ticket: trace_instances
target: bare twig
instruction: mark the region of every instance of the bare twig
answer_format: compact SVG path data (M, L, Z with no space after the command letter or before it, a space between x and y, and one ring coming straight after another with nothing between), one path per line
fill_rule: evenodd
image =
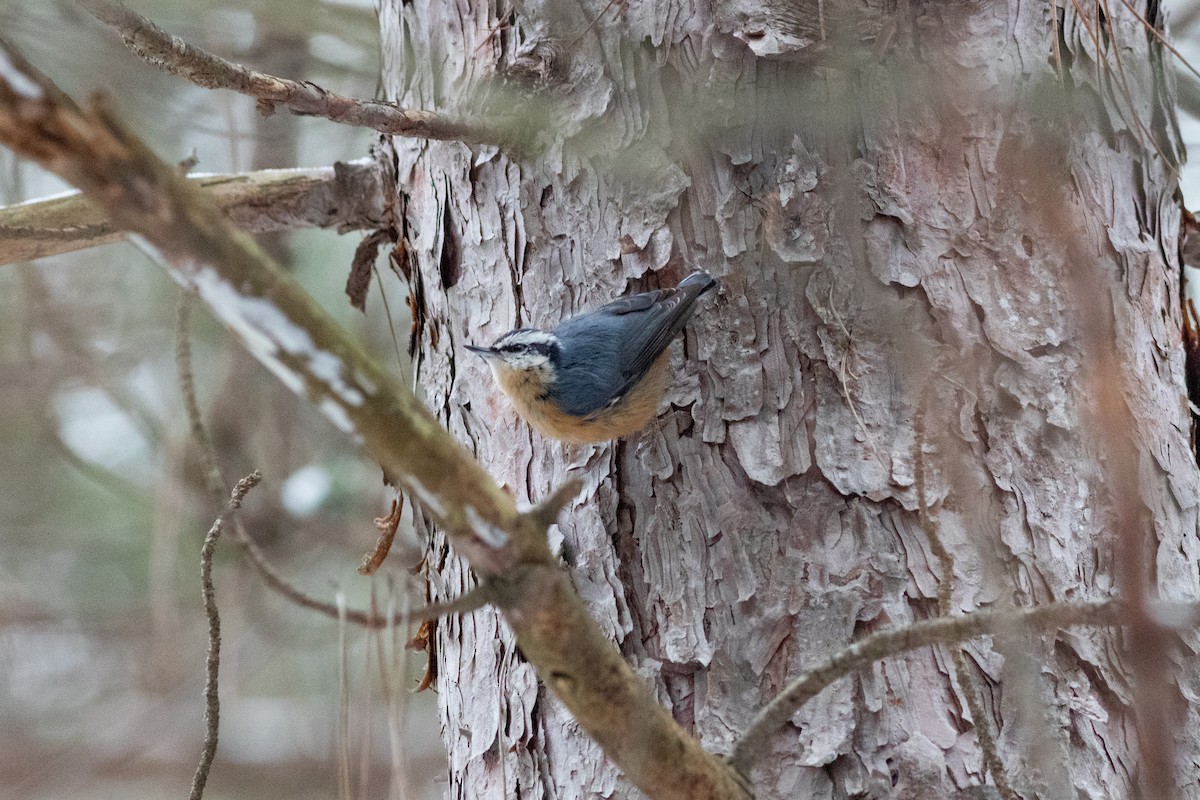
M219 209L124 128L101 102L82 110L11 48L0 42L0 142L50 169L94 198L176 281L196 288L200 298L284 384L316 405L331 423L363 443L388 476L431 514L483 582L498 580L497 602L525 655L579 724L640 790L662 800L746 800L750 794L742 778L680 727L591 618L570 577L550 552L543 513L521 513L513 500L418 400L364 353L321 308L248 237L231 226Z
M482 608L494 601L494 592L490 583L484 583L466 592L453 600L429 604L413 609L405 608L401 613L389 616L391 621L385 618L385 624L376 627L394 627L402 622L431 619L456 613L467 613Z
M1200 79L1200 71L1176 48L1170 42L1157 27L1153 25L1127 0L1121 0L1122 4L1126 7L1153 37L1158 41L1160 45L1172 53L1181 64L1197 78ZM1172 27L1178 36L1178 31L1173 23ZM1172 21L1177 24L1177 20Z
M289 583L268 560L238 519L234 517L232 527L234 539L266 585L297 606L312 610L332 619L344 620L357 626L374 629L473 610L486 604L489 600L482 594L475 596L470 593L454 600L405 611L404 615L385 618L372 612L345 608L335 603L318 600ZM176 322L176 362L179 382L192 435L199 449L208 488L218 499L229 493L215 450L206 428L195 392L189 329L190 308L193 301L193 294L185 290L181 293Z
M180 293L177 305L176 324L176 364L179 383L189 424L190 432L198 447L204 472L206 486L209 492L219 496L228 492L215 449L204 423L195 390L189 327L191 308L194 301L194 293L184 288Z
M608 4L601 10L583 30L566 45L566 50L571 50L587 33L591 31L609 10L614 6L620 4L622 11L629 0L609 0Z
M1091 36L1096 66L1096 87L1098 91L1106 89L1107 85L1104 79L1104 70L1111 70L1110 75L1115 74L1117 80L1113 83L1128 108L1128 117L1114 94L1110 97L1114 111L1126 125L1130 127L1139 146L1148 153L1152 149L1168 167L1172 180L1177 176L1180 166L1176 158L1167 156L1159 146L1158 141L1137 112L1126 78L1126 74L1120 58L1121 45L1115 44L1110 48L1107 43L1115 40L1116 32L1105 0L1099 0L1094 5L1096 15L1094 19L1088 17L1080 0L1069 0L1081 24ZM1116 68L1109 63L1110 49L1114 55ZM1149 139L1149 147L1143 137Z
M382 133L397 136L478 143L502 144L499 128L454 118L434 112L405 109L388 102L348 97L330 92L308 81L297 81L266 74L226 60L164 31L150 20L112 0L76 0L80 5L120 33L127 47L150 65L210 89L228 89L257 99L260 112L270 115L278 104L297 115L324 117L334 122L373 129Z
M570 479L562 484L546 499L529 513L530 520L535 524L542 527L547 527L555 522L559 515L566 506L579 495L583 487L583 482L578 479Z
M1018 610L984 611L920 621L874 633L848 646L820 665L802 674L760 711L738 741L730 758L731 765L743 775L747 775L756 758L766 751L766 745L807 702L832 683L882 659L925 646L957 643L975 637L1013 629L1044 630L1081 625L1108 626L1122 623L1122 608L1113 600L1086 603L1055 603Z
M201 800L217 747L219 724L219 700L218 681L220 661L220 623L212 577L212 562L214 551L225 521L239 509L247 493L260 482L262 475L257 470L238 482L231 495L225 511L217 517L205 538L201 553L201 572L202 594L209 627L204 696L206 732L200 760L193 778L189 800Z
M252 233L309 228L335 228L340 231L377 228L384 223L383 188L376 163L369 158L327 167L269 170L229 174L196 174L188 179L205 190L240 229ZM122 240L124 236L97 205L75 191L60 196L0 207L0 266L89 248Z

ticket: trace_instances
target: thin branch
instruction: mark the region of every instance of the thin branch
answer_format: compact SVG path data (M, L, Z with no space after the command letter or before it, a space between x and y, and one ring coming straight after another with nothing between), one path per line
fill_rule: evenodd
M390 308L380 271L373 264L372 269L375 278L384 312L397 361L397 368L403 373L412 363L404 358L399 343L394 320Z
M1087 16L1080 0L1070 0L1080 23L1091 36L1097 72L1095 86L1097 91L1105 91L1104 69L1116 76L1115 84L1120 96L1128 107L1129 113L1128 118L1116 95L1108 94L1113 110L1125 125L1130 128L1135 140L1143 150L1149 153L1150 149L1143 140L1143 135L1149 138L1151 147L1167 166L1172 180L1177 176L1181 165L1177 159L1167 157L1160 147L1157 139L1141 119L1129 89L1119 53L1120 43L1111 48L1115 55L1116 69L1111 65L1109 59L1109 48L1101 45L1101 28L1105 23L1100 20L1102 11L1107 19L1108 35L1107 40L1115 42L1115 34L1106 0L1098 0L1095 4L1096 18L1092 19Z
M485 592L470 592L454 600L405 611L404 615L385 618L370 611L342 608L340 604L320 600L307 594L289 582L270 562L242 525L240 519L233 518L232 533L236 543L267 586L295 605L314 611L332 619L344 621L369 629L378 629L394 625L407 625L410 621L434 618L455 613L466 613L490 602ZM218 500L229 493L216 451L203 420L195 390L189 323L193 294L185 289L181 294L177 309L176 330L176 362L179 384L191 433L199 449L208 489Z
M42 435L54 454L70 467L105 491L120 497L123 504L147 506L148 502L143 488L123 476L79 455L65 441L56 420L47 415L42 418L44 428Z
M1182 65L1196 77L1200 79L1200 71L1177 49L1171 43L1158 28L1153 25L1127 0L1121 0L1122 4L1130 11L1145 28L1161 45L1172 53Z
M189 327L191 310L194 300L194 293L185 289L180 292L176 316L176 347L175 351L177 375L191 434L198 447L207 489L212 494L219 496L228 492L215 448L204 424L195 389L190 332Z
M209 89L228 89L257 99L260 111L269 116L278 105L297 115L322 117L338 123L368 128L390 135L481 144L502 144L500 126L487 126L434 112L405 109L388 102L348 97L330 92L311 82L292 80L263 73L229 61L166 32L145 17L112 0L76 0L81 6L120 33L127 47L150 65Z
M220 210L122 126L101 100L82 110L10 47L0 42L0 143L52 170L96 200L177 282L194 288L209 308L282 383L312 402L335 426L362 442L389 478L429 512L482 581L499 583L496 599L525 656L579 724L632 783L650 797L663 800L746 800L751 795L743 779L679 726L588 613L570 577L549 550L543 513L521 513L513 500L417 399L360 349L322 308L248 237L231 226Z
M1106 626L1121 624L1122 607L1115 600L1086 603L1055 603L1019 610L985 611L920 621L874 633L848 646L817 667L802 674L760 711L736 744L729 763L743 775L747 775L756 758L766 751L767 742L784 728L795 714L821 691L836 681L885 658L926 646L954 644L979 636L1015 629L1046 630L1079 625ZM1188 611L1194 613L1195 606L1188 606Z
M623 9L628 0L609 0L608 3L576 37L569 42L564 49L570 51L586 34L592 30L603 17L611 8L619 3Z
M226 519L239 509L247 493L261 481L261 473L256 470L238 482L229 499L226 510L217 517L205 538L201 553L201 575L202 593L209 629L204 694L206 731L201 757L194 775L190 793L190 800L201 800L217 747L219 726L219 692L218 680L220 661L220 622L212 576L212 561L216 545Z
M240 229L252 233L309 228L335 228L340 231L376 229L385 224L383 183L375 160L365 159L326 167L271 170L229 174L197 174L188 179L205 190ZM60 196L0 207L0 266L94 247L122 240L125 234L107 219L101 208L75 191Z

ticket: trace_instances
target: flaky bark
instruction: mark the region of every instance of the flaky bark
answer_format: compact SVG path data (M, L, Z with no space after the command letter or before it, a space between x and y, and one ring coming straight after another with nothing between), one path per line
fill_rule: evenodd
M453 98L511 97L514 84L536 97L546 150L520 158L458 144L394 141L399 198L419 320L419 382L440 418L524 501L539 498L566 473L580 475L587 491L559 529L575 582L594 615L673 713L711 749L726 754L755 711L791 678L866 630L936 614L941 565L917 514L916 469L922 466L937 535L953 560L953 610L1112 595L1125 554L1146 548L1149 584L1172 599L1198 595L1197 470L1189 452L1179 336L1174 169L1179 147L1157 42L1126 7L1064 11L1043 3L874 5L854 13L826 4L744 2L679 10L666 4L521 4L498 20L489 6L385 0L381 7L387 97L405 106L457 113ZM1139 763L1132 672L1113 633L1087 631L1043 638L1019 634L967 646L965 686L945 650L912 652L826 690L760 755L753 770L758 797L948 797L987 782L978 732L988 725L1013 789L1023 797L1129 796ZM631 288L671 283L687 271L686 261L722 278L720 298L697 316L672 358L677 379L666 411L646 433L614 446L564 447L532 435L496 394L485 368L461 349L519 324L544 326ZM539 684L496 615L482 612L439 626L437 660L453 797L622 797L634 794ZM1179 785L1196 786L1198 719L1180 700L1198 692L1195 659L1181 658L1169 672L1168 705L1181 721L1148 720L1176 736ZM429 561L435 597L454 596L472 580L437 537ZM919 409L925 414L925 442L914 433ZM968 692L988 719L970 718ZM1160 26L1156 4L1138 11ZM1090 403L1108 389L1115 402Z

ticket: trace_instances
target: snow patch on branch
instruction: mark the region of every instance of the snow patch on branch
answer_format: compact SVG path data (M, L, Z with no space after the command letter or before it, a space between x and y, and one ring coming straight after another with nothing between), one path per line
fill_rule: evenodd
M244 295L215 271L202 267L191 273L191 282L213 313L240 336L250 350L277 373L288 372L292 376L283 381L296 392L301 391L306 375L323 384L336 399L339 406L360 407L365 401L364 393L343 378L347 371L344 362L334 354L318 348L307 331L289 318L270 300ZM281 353L300 360L301 372L278 359ZM345 411L339 408L344 418Z
M327 384L339 398L349 405L356 407L361 406L365 399L361 391L348 383L342 376L346 372L344 362L337 356L331 353L313 348L309 358L309 369L313 376ZM272 306L273 310L278 311Z
M509 537L507 532L484 519L473 506L466 505L464 509L468 524L480 541L493 548L500 549L507 544Z
M318 409L331 423L344 432L358 438L362 439L357 433L354 425L344 407L332 398L326 397L319 402Z
M9 58L8 54L0 49L0 79L7 83L14 93L31 100L42 100L45 96L42 88Z
M318 348L307 330L294 322L272 301L259 297L247 296L211 267L193 260L182 263L168 256L142 236L131 233L130 240L156 261L168 267L169 274L184 286L195 289L214 315L239 337L250 353L273 373L294 393L304 396L309 381L322 384L328 396L319 399L318 408L340 430L356 436L356 431L348 410L364 405L365 392L374 392L376 388L372 382L355 378L361 389L347 380L348 369L342 359L333 353Z

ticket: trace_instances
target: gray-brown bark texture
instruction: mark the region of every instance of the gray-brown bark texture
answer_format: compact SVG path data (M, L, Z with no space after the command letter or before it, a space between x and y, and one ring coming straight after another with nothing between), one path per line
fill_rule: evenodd
M916 470L922 466L940 537L953 558L954 611L1114 594L1119 503L1138 506L1153 584L1168 598L1198 597L1197 470L1189 451L1179 329L1175 164L1181 156L1160 46L1127 7L1022 2L898 4L594 2L509 4L382 0L385 93L406 106L458 113L523 115L531 139L506 149L398 139L383 151L397 171L397 204L417 311L418 382L436 413L523 502L538 501L570 474L587 486L558 529L577 585L593 613L675 716L713 751L725 754L754 712L795 674L867 630L936 614L941 568L917 515ZM1135 790L1138 754L1132 678L1117 635L1105 630L989 639L966 647L970 687L962 685L947 651L920 650L833 686L801 712L752 770L758 797L911 797L992 796L978 743L979 724L991 727L1011 785L1021 797L1126 797ZM463 343L487 342L517 324L544 327L628 290L672 283L695 265L721 277L720 295L701 309L671 356L676 380L663 415L644 433L617 444L577 448L543 440L518 421ZM636 797L548 694L494 612L481 611L438 625L436 655L453 797ZM1184 643L1171 676L1176 728L1181 795L1198 792L1200 719L1186 702L1200 694L1193 641ZM473 583L464 566L435 534L428 564L434 597L456 596ZM1118 428L1131 438L1140 498L1114 498L1106 438ZM1107 419L1089 403L1101 384L1120 387L1127 415ZM971 719L965 693L979 693L986 720ZM919 460L915 420L923 407L926 434ZM1155 26L1163 20L1154 1L1137 8Z

